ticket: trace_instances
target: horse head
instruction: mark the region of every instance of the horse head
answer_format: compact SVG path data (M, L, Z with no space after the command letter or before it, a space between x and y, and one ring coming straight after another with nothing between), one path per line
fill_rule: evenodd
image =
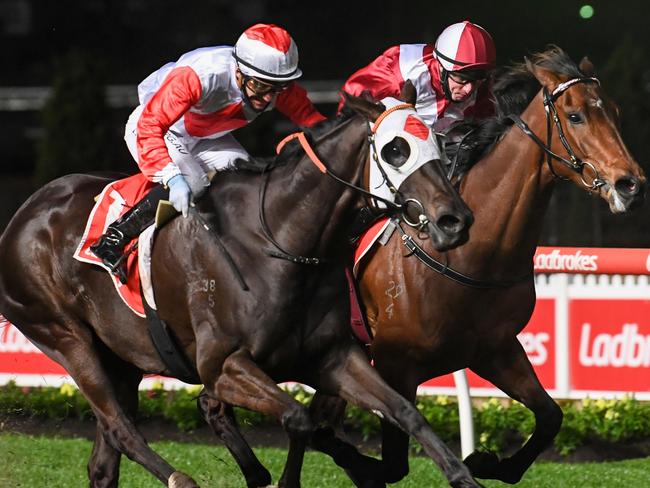
M549 168L555 176L570 180L592 192L599 194L608 204L613 213L625 212L643 203L646 178L641 168L630 153L619 133L619 109L605 94L598 79L594 77L594 67L588 59L584 57L578 68L560 48L553 48L526 61L527 68L542 86L541 95L547 116L547 160Z
M463 244L469 237L468 231L473 221L472 213L449 182L442 169L440 149L431 129L417 114L414 108L415 90L411 82L406 82L399 99L387 98L378 103L363 97L354 97L344 93L347 106L370 121L370 160L364 171L364 185L376 198L372 198L376 207L396 210L401 215L402 221L430 238L433 246L438 250L443 251Z

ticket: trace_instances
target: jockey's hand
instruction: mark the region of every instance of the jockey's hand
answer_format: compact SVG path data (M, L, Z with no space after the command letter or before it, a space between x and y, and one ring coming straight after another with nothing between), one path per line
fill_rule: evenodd
M182 175L176 175L169 180L167 184L169 188L169 199L174 208L184 216L182 217L188 217L190 202L192 195L190 188L185 179Z

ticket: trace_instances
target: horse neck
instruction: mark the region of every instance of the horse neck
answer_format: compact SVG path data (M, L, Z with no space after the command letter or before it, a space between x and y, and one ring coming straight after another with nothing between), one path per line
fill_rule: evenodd
M543 220L554 185L553 178L545 163L543 151L514 124L502 139L487 156L469 171L461 188L461 195L474 212L475 219L468 244L459 248L459 252L464 254L464 258L471 261L467 266L476 272L493 271L500 274L513 274L512 266L530 267L541 230ZM521 117L542 140L546 140L547 131L545 114L540 94L531 101Z
M356 202L360 200L359 195L351 191L341 183L322 173L317 169L307 156L303 156L295 169L285 171L282 177L272 181L269 186L268 196L265 204L267 219L277 241L298 254L315 254L322 256L331 253L333 242L344 242L342 234L348 222L348 217ZM367 123L359 117L355 117L321 138L313 146L319 157L329 170L343 180L350 182L359 182L365 165L361 163L367 159Z

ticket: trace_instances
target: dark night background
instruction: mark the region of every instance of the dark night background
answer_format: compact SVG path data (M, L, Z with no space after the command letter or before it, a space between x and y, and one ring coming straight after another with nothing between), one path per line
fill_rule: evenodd
M192 49L208 45L233 44L244 29L256 22L274 22L288 29L298 44L305 83L325 80L332 89L338 89L347 76L393 44L433 42L441 30L450 23L468 19L485 27L496 40L499 65L522 60L526 54L541 50L551 43L561 46L577 61L586 54L594 62L606 92L622 107L622 135L639 162L650 173L650 71L648 64L650 33L647 23L647 3L639 1L586 1L558 0L530 1L346 1L187 0L183 2L164 0L0 0L0 91L5 93L0 113L0 230L4 229L12 214L31 192L53 177L69 172L111 169L132 173L137 170L122 139L123 126L133 105L107 102L104 96L106 86L123 85L134 87L153 70ZM559 185L550 208L541 244L635 247L650 247L649 203L625 218L610 216L605 203L566 183ZM291 131L290 125L272 114L266 114L248 128L234 133L253 155L268 155L281 134ZM44 107L16 108L9 87L57 87L60 98L49 100ZM593 5L595 15L587 20L578 16L581 5ZM327 102L318 106L326 116L333 113L336 105Z

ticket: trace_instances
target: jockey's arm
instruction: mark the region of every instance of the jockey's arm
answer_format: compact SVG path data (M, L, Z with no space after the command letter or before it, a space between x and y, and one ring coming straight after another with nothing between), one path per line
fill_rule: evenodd
M164 141L164 137L169 128L200 100L202 90L199 78L195 71L189 67L180 67L172 70L158 90L146 104L138 121L137 128L137 139L138 163L141 171L148 179L165 184L173 177L180 174L180 168L172 161Z
M275 104L276 109L290 119L295 125L309 127L317 123L326 119L315 107L308 97L306 90L294 82L285 90L280 93L277 98Z
M399 66L399 54L400 50L399 46L395 46L388 49L381 55L364 68L362 68L350 76L344 85L342 91L355 96L361 96L364 92L368 92L375 100L380 100L386 97L399 97L404 82ZM340 112L344 104L343 96L337 111Z

